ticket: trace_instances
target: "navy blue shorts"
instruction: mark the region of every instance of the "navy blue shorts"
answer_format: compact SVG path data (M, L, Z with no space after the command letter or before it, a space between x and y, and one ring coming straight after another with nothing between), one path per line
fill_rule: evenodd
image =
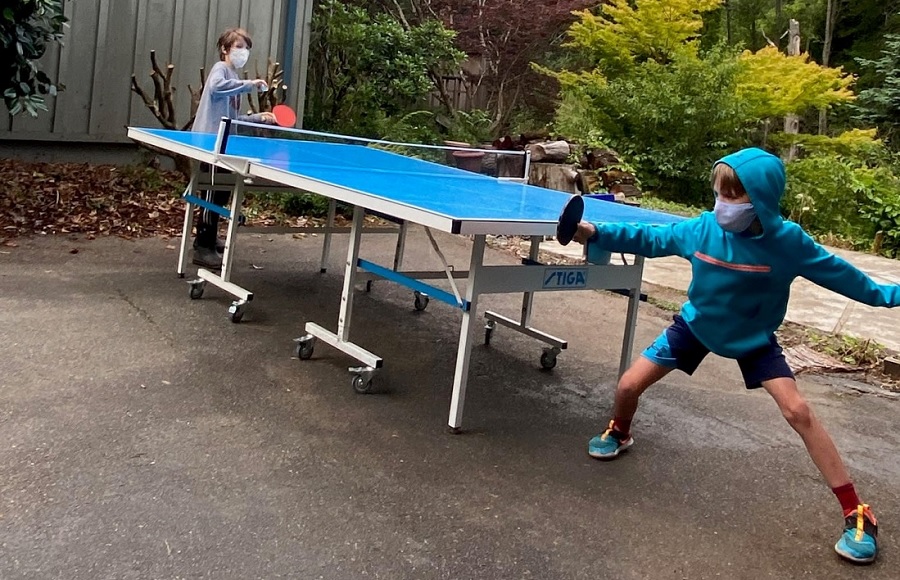
M696 338L681 316L675 314L673 324L662 333L641 355L662 367L676 368L691 376L710 351ZM752 389L761 387L763 381L779 378L795 378L785 359L782 349L773 334L768 345L751 352L737 360L747 388Z

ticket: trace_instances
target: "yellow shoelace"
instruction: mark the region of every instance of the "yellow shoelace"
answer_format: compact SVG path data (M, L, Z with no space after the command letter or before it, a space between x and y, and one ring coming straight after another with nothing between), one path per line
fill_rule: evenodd
M607 429L602 435L601 438L602 441L606 441L606 440L613 429L614 424L614 420L611 420Z
M858 542L862 540L864 535L864 528L865 518L864 516L865 510L869 509L869 504L860 504L857 509L857 521L855 539Z

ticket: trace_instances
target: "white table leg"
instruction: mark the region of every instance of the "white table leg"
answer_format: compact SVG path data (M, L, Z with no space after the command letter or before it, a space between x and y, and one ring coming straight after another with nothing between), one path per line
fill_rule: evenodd
M639 276L636 288L630 289L625 326L619 372L620 378L631 364L631 355L633 347L636 328L641 291L641 276ZM642 272L644 261L644 257L640 256L635 256L635 264Z
M332 238L332 230L334 227L336 211L336 200L332 199L329 199L328 209L324 239L320 264L320 273L325 273L327 270L327 262L329 257Z
M194 205L186 200L181 243L177 268L177 272L178 276L183 278L185 274L185 268L187 263L188 245L191 235L194 209ZM199 163L195 161L191 163L192 169L190 179L185 191L185 195L190 194L194 194L194 190L198 182L199 170Z
M466 299L470 304L469 309L463 312L459 338L458 350L449 417L449 426L452 431L458 432L461 426L472 347L474 343L474 331L476 327L478 288L477 287L478 274L483 266L486 236L479 235L475 237L471 255L468 282L466 292Z

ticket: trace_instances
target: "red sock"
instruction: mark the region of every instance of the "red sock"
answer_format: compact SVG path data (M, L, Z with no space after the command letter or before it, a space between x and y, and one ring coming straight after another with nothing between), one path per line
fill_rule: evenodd
M840 503L845 517L858 508L861 503L853 484L848 482L847 484L831 489Z
M613 429L617 431L626 435L630 435L630 430L632 419L614 418L613 423Z

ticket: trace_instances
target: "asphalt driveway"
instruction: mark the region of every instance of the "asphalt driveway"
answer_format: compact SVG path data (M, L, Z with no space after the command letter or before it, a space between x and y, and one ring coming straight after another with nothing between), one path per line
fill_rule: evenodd
M355 395L346 368L355 362L320 343L311 361L293 359L293 342L307 320L335 328L344 242L336 241L330 272L318 274L320 239L249 235L242 238L235 279L257 293L241 325L227 321L227 296L209 286L203 300L190 301L186 284L174 276L175 241L23 239L0 258L0 579L334 578L645 579L718 578L895 578L900 564L896 523L900 518L900 402L852 392L823 379L801 377L801 386L840 446L862 493L882 520L880 561L862 572L840 561L832 550L841 522L838 505L795 436L764 393L743 390L736 364L711 356L692 379L676 373L648 392L634 426L637 444L622 460L603 464L586 456L587 440L601 429L611 408L626 299L598 292L540 295L534 325L571 341L552 373L539 370L539 344L498 327L490 346L474 350L462 435L451 435L446 428L460 314L436 302L418 314L408 291L383 282L357 296L353 339L386 358L373 395ZM643 348L668 322L668 314L642 303L636 348ZM419 230L408 243L410 265L440 266ZM518 296L488 296L479 305L515 316L522 302ZM363 254L384 263L394 249L391 236L377 236ZM463 265L468 254L466 239L440 237L451 260ZM512 259L494 251L492 261Z

